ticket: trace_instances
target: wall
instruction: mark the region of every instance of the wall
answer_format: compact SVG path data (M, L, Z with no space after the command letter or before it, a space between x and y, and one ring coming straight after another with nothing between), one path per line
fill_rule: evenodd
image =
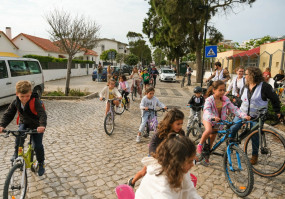
M18 49L12 44L2 32L0 32L0 52L8 52L13 53L19 55L18 53Z
M238 54L242 52L243 52L245 51L235 50L231 50L229 51L223 52L219 52L216 57L215 62L217 61L221 62L221 63L223 67L223 68L228 67L229 72L232 73L233 73L235 66L237 66L240 64L236 62L234 67L233 65L233 60L231 59L227 60L227 57L234 56L232 55ZM236 59L236 61L238 60L240 59Z
M59 79L65 78L66 77L67 69L56 69L52 70L43 70L44 78L45 83L47 81ZM87 74L87 68L77 68L75 69L71 69L71 77L80 76L88 75ZM89 75L93 73L93 66L92 68L88 68L88 73Z
M269 66L270 56L272 53L271 72L271 76L273 77L277 74L278 74L280 69L282 68L281 66L281 62L282 58L284 41L279 41L271 43L267 44L264 44L260 46L260 58L259 67L263 72L267 66L268 68ZM283 68L284 70L284 67Z

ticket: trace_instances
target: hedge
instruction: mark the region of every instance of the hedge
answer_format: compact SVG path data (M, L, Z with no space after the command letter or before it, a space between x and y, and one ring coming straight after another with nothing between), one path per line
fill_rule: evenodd
M67 59L62 58L58 58L46 56L34 55L25 55L22 57L28 58L32 58L36 59L41 62L67 62ZM73 59L72 62L75 63L85 63L94 64L94 61L83 60Z

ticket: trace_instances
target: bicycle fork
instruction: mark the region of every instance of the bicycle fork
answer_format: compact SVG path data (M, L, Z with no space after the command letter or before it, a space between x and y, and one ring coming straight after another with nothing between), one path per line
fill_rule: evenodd
M227 147L227 155L229 166L231 171L235 171L235 169L233 167L231 155L231 146L233 145L237 145L234 143L230 143ZM236 150L236 154L238 166L239 170L243 170L242 169L240 158L240 155Z

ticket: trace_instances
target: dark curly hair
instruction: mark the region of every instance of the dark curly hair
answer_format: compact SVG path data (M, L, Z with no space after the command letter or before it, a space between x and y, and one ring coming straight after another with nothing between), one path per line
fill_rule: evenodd
M122 75L119 77L123 79L123 81L127 81L127 79L125 75Z
M194 143L187 137L183 136L174 133L170 133L172 134L169 134L167 139L166 139L160 144L156 150L154 157L162 167L162 169L159 174L156 175L158 176L164 173L166 175L171 188L177 191L181 189L181 185L183 180L183 175L185 174L183 170L183 166L185 162L188 158L193 157L196 153L196 148Z
M264 81L263 74L262 76L262 71L257 67L249 67L246 69L247 73L246 75L248 75L249 81L251 81L257 85L262 82ZM248 85L248 82L247 83Z
M175 108L168 111L168 112L163 119L158 125L157 131L158 135L159 138L162 139L167 138L168 134L172 133L171 131L171 127L174 122L178 120L184 120L184 113L181 111ZM183 134L184 132L181 128L181 132L180 130L179 134Z

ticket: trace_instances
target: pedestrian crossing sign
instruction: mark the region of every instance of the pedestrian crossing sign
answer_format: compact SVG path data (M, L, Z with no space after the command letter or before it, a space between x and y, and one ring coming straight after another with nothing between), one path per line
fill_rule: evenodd
M217 57L217 46L206 46L205 49L205 56L206 58L213 57Z

